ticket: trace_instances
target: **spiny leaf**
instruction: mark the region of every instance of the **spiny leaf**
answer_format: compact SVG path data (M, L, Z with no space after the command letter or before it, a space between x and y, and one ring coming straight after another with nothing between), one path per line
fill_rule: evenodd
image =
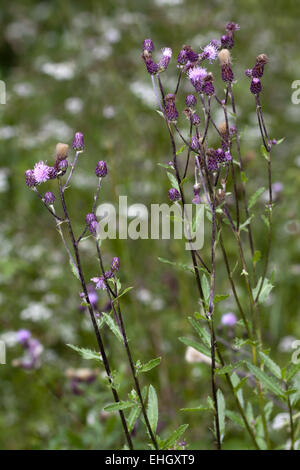
M106 323L115 336L116 336L121 343L125 342L124 341L122 334L120 331L119 327L116 324L113 318L108 314L104 312L102 312L102 314L101 321L98 320L97 322L100 329L104 322L105 323Z
M267 278L265 278L259 296L258 301L263 302L267 299L270 293L274 286L273 285ZM257 296L261 286L262 278L260 277L256 286L253 290L253 297L256 299Z
M280 380L282 377L281 368L268 356L262 352L259 352L259 354L261 358L265 364L268 369Z
M217 403L219 419L219 424L221 437L221 441L223 441L225 433L225 416L226 408L225 399L221 390L222 389L218 389L217 394Z
M195 341L185 337L179 337L178 339L183 343L188 346L190 346L192 347L209 358L210 360L210 351L208 348L201 344Z
M172 173L168 172L167 171L167 175L171 183L172 187L176 189L180 192L180 189L177 181L175 177Z
M201 325L199 321L192 317L188 317L188 319L190 323L196 331L206 346L210 347L210 335L206 328Z
M146 363L142 365L138 368L136 370L137 374L144 373L142 372L147 372L156 367L160 364L161 360L161 357L160 357L153 359Z
M93 359L98 361L102 361L102 359L100 355L101 354L96 351L93 351L89 349L77 347L77 346L71 344L67 344L67 346L79 353L83 358L87 360L91 360Z
M112 301L114 304L117 301L128 292L134 288L132 287L127 287L129 288L125 288L118 296L119 297L114 298Z
M163 263L165 264L169 264L171 265L179 268L186 271L194 273L192 272L194 272L193 268L187 265L182 263L178 263L176 262L170 261L164 258L158 257L158 260Z
M138 405L136 405L130 412L130 413L127 420L128 428L130 432L133 430L134 425L138 418L141 412L141 407Z
M276 380L268 375L263 371L254 365L247 361L245 361L246 364L249 370L268 390L277 396L281 398L285 398L285 395L282 389Z
M149 386L148 399L147 410L147 414L150 424L153 433L156 433L157 424L158 420L158 404L157 395L155 389L152 385Z
M265 187L261 187L253 194L249 201L249 205L248 206L250 210L253 206L254 206L258 199L265 190Z
M299 372L300 372L300 363L296 364L291 364L291 365L288 370L286 378L287 383L288 382L293 379L295 375Z
M80 279L77 267L74 265L71 259L69 259L69 263L72 271L74 275L76 278L76 279L80 280Z
M121 401L117 403L112 403L104 407L104 410L109 412L114 411L124 410L130 408L134 406L135 404L134 402L126 401Z
M188 427L190 425L186 424L182 424L177 430L175 430L167 440L163 441L162 450L166 450L172 448L172 447L184 433Z

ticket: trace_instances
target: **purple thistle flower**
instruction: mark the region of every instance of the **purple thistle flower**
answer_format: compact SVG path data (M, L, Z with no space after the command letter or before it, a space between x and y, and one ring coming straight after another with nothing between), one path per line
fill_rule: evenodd
M200 117L197 113L193 113L191 116L191 121L194 126L199 126L201 121L200 118Z
M174 202L180 199L180 195L179 191L175 188L171 188L168 192L168 196L171 201Z
M264 64L262 64L256 63L251 72L252 72L252 77L259 78L261 78L263 76L264 70Z
M147 59L145 62L147 70L149 74L154 75L158 72L159 68L158 64L157 64L151 59Z
M88 213L85 218L85 221L87 225L92 224L90 223L97 220L95 214L93 213Z
M210 96L214 94L215 92L214 86L212 81L205 81L204 85L203 86L203 91L206 95Z
M193 86L195 87L196 91L201 92L204 78L208 75L206 69L198 66L196 66L189 70L188 75L189 79L190 79Z
M246 69L245 71L245 75L250 78L252 77L252 69Z
M196 205L201 203L200 194L201 187L200 184L195 184L193 188L194 198L192 199L192 203Z
M89 225L89 230L92 235L96 235L99 228L99 225L97 221L95 220L93 220Z
M191 62L196 62L199 58L199 54L194 51L193 50L191 47L188 47L186 51L187 59Z
M39 184L45 182L49 179L49 167L43 161L39 161L41 162L36 163L34 167L33 172L34 178L37 184Z
M169 121L176 121L178 117L178 112L175 104L175 100L176 96L173 94L169 94L165 97L166 105L166 114Z
M74 136L74 137L72 145L73 149L79 151L84 149L84 143L83 134L80 132L76 132Z
M221 72L222 80L225 82L232 82L234 79L234 75L230 65L229 64L225 64L223 65L222 66L222 74Z
M187 95L187 96L185 100L186 105L189 107L194 107L196 105L197 101L196 97L194 95L191 94Z
M46 205L49 205L54 203L56 199L55 195L51 192L49 191L44 194L44 198L43 198Z
M91 281L95 283L95 288L98 289L106 290L106 285L105 280L103 276L99 277L97 277L91 278Z
M100 177L104 177L106 176L108 171L107 170L107 166L105 161L99 161L97 164L95 171L96 176Z
M207 161L207 169L212 172L218 170L218 164L216 160L213 156L210 156Z
M57 175L64 175L66 172L68 167L68 163L67 159L63 159L65 160L56 160L55 164L55 168L57 171Z
M120 266L120 262L118 257L114 257L111 264L111 268L112 272L115 272L119 270Z
M183 48L179 53L177 57L177 63L180 65L185 65L187 63L188 59L186 50Z
M222 148L218 148L215 152L215 158L218 163L220 163L224 162L225 158L225 154Z
M228 312L222 316L221 321L222 325L232 327L236 325L237 319L234 313L232 312Z
M161 71L165 71L167 68L171 59L172 55L172 49L167 47L166 47L162 49L162 56L159 61L158 64L159 68Z
M56 178L57 176L57 167L56 169L54 165L53 167L49 167L49 173L48 171L49 179L51 180Z
M221 40L221 45L222 47L226 47L230 49L234 46L234 40L232 35L226 34L227 35L222 35Z
M232 156L230 152L228 151L225 152L225 157L226 161L231 162L232 160Z
M29 188L35 186L37 183L34 175L34 171L30 169L25 172L25 182L26 184Z
M143 51L153 52L154 48L154 45L152 39L145 39L143 43L143 48L142 46Z
M261 82L259 78L253 78L251 82L250 89L251 93L255 94L253 95L257 95L261 92L262 88Z
M218 51L218 50L215 45L214 45L211 43L204 47L203 52L201 55L201 58L204 59L208 59L211 64L217 57Z
M30 331L25 329L22 329L17 332L17 341L23 345L25 345L28 341L31 336L31 332Z
M194 135L191 139L191 143L190 145L192 149L196 151L200 149L200 144L198 138L195 136Z
M240 30L240 26L236 23L232 22L228 22L226 25L226 31L229 32L234 32Z
M210 44L214 46L217 50L218 49L221 47L221 41L218 39L212 39L210 42Z

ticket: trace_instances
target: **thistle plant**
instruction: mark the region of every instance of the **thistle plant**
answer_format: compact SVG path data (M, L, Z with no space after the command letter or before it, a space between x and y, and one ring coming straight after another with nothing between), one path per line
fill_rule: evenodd
M142 389L140 384L139 373L146 372L159 364L160 358L155 359L143 365L139 360L135 365L131 352L120 305L120 297L127 293L131 288L122 290L118 274L120 267L120 261L118 257L113 257L109 270L105 269L102 253L101 242L101 235L96 213L102 182L108 173L106 161L99 161L95 169L95 174L98 180L91 210L84 218L84 227L80 235L76 237L65 196L65 192L70 188L72 176L84 150L83 133L77 132L74 137L72 146L75 153L74 161L69 164L69 144L58 143L56 147L56 159L53 166L49 166L46 162L42 161L35 164L34 168L26 171L25 176L26 185L35 192L55 221L57 229L66 250L73 273L80 283L81 289L82 306L88 310L99 351L68 345L86 359L93 359L103 364L112 393L115 402L103 408L107 411L118 411L127 442L127 448L134 449L132 438L133 427L141 413L152 448L159 449L155 433L156 426L148 415L153 414L152 408L156 405L156 394L153 386L149 386L147 410L146 405L147 388ZM128 400L120 400L119 396L118 387L114 379L115 374L111 364L111 355L104 343L102 329L105 323L124 346L133 382L133 387ZM93 237L98 263L98 275L91 279L97 289L102 290L107 297L111 312L99 312L90 287L85 277L80 247L80 243L87 237ZM35 340L31 339L26 330L21 330L20 335L20 340L33 356L32 361L36 361L37 357ZM55 179L57 183L57 195L49 191L42 194L39 189L40 185ZM129 417L125 418L125 410L131 409ZM58 202L60 206L60 216L58 212Z
M260 188L249 197L240 129L234 90L237 77L232 66L232 50L234 46L236 33L241 28L235 22L229 22L221 39L213 39L200 52L187 45L183 45L177 56L177 83L174 90L169 89L168 80L164 85L162 74L166 74L172 54L171 48L163 48L161 57L156 62L153 40L145 39L142 49L142 58L150 75L159 113L164 120L171 149L172 161L166 167L171 186L168 193L170 201L181 205L184 213L186 203L190 201L190 181L193 186L193 204L203 204L210 229L210 250L195 250L190 237L190 254L198 295L199 312L188 319L200 338L198 342L185 338L180 338L186 345L195 348L209 359L211 374L211 396L206 404L184 411L205 410L212 412L214 424L213 432L217 449L221 449L225 434L225 424L227 419L239 425L249 436L252 448L259 449L273 449L274 444L270 431L270 420L273 406L282 407L289 413L289 448L294 450L296 438L294 408L299 400L299 391L293 387L293 380L300 369L299 365L290 363L282 368L272 360L264 344L261 308L273 287L274 275L268 278L272 233L272 215L274 208L272 192L272 149L282 141L271 138L266 126L261 101L263 77L268 60L267 54L259 54L252 68L246 70L246 76L250 78L249 99L253 98L257 116L257 122L262 141L261 152L267 163L268 200L264 214L255 213L254 207L265 188ZM229 342L223 337L217 335L216 312L222 311L220 302L229 296L217 294L218 268L216 257L218 249L223 258L223 262L239 316L238 322L233 313L224 315L222 323L234 327L234 338ZM259 215L266 227L268 243L265 254L258 251L259 241L253 238L253 219ZM236 408L230 411L222 383L224 378ZM209 65L216 61L220 63L219 77L215 77L209 70ZM228 253L228 242L234 240L236 247L234 258ZM246 404L243 397L244 388L252 397ZM216 111L224 117L222 122L216 122ZM233 356L237 350L241 359L237 361ZM185 97L185 108L178 109Z

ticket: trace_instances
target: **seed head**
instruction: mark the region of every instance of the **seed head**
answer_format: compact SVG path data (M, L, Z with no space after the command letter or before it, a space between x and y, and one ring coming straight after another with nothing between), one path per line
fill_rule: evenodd
M62 143L58 143L56 146L56 159L59 160L64 160L68 157L69 145L67 144Z
M221 49L221 50L218 55L219 61L221 66L226 65L231 63L231 55L229 50L227 49Z

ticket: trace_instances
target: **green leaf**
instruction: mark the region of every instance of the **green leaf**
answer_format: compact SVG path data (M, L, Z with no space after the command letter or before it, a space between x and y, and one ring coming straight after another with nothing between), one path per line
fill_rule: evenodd
M244 183L247 183L248 179L246 176L244 171L242 171L241 174L241 178Z
M233 422L238 425L242 427L244 427L244 423L240 415L236 412L230 410L226 410L225 415Z
M280 381L282 377L281 369L271 358L262 352L259 352L259 354L264 363L269 370L270 370Z
M158 420L158 404L157 395L155 389L152 385L149 386L148 399L147 410L147 414L151 428L154 434L155 433L156 433L157 424Z
M293 379L296 374L300 371L300 363L296 364L291 364L291 365L288 370L286 378L287 383L288 382Z
M194 272L193 268L187 265L182 263L178 263L171 261L168 260L164 258L158 257L158 260L163 263L165 264L169 264L176 267L181 269L185 271L191 272L192 273Z
M230 294L225 294L221 295L215 295L214 300L214 302L215 304L224 300L228 298L229 296L230 298Z
M242 230L246 230L244 231L248 230L246 228L250 223L254 216L253 213L244 223L240 224L239 228L239 232L241 232Z
M236 369L240 367L244 364L244 361L239 361L233 364L230 364L219 369L216 369L216 374L220 375L224 375L232 372Z
M259 296L258 301L263 302L267 299L270 293L274 286L273 285L267 278L265 278ZM253 296L255 300L256 298L258 293L261 285L262 278L260 277L256 286L253 290Z
M104 322L105 323L106 323L115 336L116 336L121 343L124 343L124 340L121 332L114 319L108 314L104 312L102 312L102 314L101 321L98 320L97 323L100 329Z
M181 411L193 412L198 411L211 411L210 407L203 405L201 405L197 407L183 408L179 410Z
M176 430L175 430L167 440L163 441L162 450L166 450L172 448L183 434L184 434L186 430L189 426L188 424L183 424Z
M76 278L76 279L80 280L80 279L77 267L74 265L71 259L69 259L69 262L72 272Z
M263 214L262 213L261 217L263 221L269 230L269 226L270 226L268 218Z
M250 210L253 206L254 206L258 199L262 194L265 190L265 187L261 187L253 194L249 201L249 205L248 206Z
M267 161L269 157L268 152L267 152L265 147L263 146L265 145L261 145L261 152L263 157L264 157Z
M207 303L208 303L210 294L210 286L206 275L204 273L202 276L202 286L204 298Z
M192 347L209 358L209 360L211 356L210 351L208 348L201 344L195 341L185 337L179 337L178 339L183 343L188 346L190 346Z
M186 146L187 145L183 145L176 153L176 155L179 155L180 154L185 150Z
M218 409L219 421L220 433L221 441L223 441L225 433L225 418L226 406L224 397L222 391L219 389L218 388L217 395L217 405Z
M194 328L200 337L204 344L210 348L210 335L206 328L200 324L200 322L196 320L196 319L192 317L188 317L188 319L193 328Z
M112 403L108 405L107 404L104 408L105 411L118 411L127 409L132 407L136 405L135 404L134 402L126 401L121 401L117 403Z
M67 346L79 353L84 359L89 360L93 360L102 361L101 355L97 351L89 350L91 349L81 348L71 344L67 344Z
M258 250L257 250L254 252L254 256L253 254L252 260L253 264L255 264L260 260L261 256L261 252Z
M134 425L138 418L141 412L141 407L138 405L136 405L130 412L129 417L128 415L127 423L129 431L130 433L133 429Z
M173 174L169 172L167 172L167 175L171 183L172 187L176 189L180 192L179 184L178 184L177 180Z
M132 287L127 287L129 288L125 288L118 297L114 298L112 301L114 304L117 301L128 292L134 288Z
M144 372L147 372L156 367L160 364L161 360L161 356L157 358L153 359L146 363L142 365L138 368L136 369L137 375Z
M276 380L268 375L263 371L254 365L247 361L245 361L246 364L249 370L262 384L266 388L275 395L281 398L285 398L285 396L284 392Z

